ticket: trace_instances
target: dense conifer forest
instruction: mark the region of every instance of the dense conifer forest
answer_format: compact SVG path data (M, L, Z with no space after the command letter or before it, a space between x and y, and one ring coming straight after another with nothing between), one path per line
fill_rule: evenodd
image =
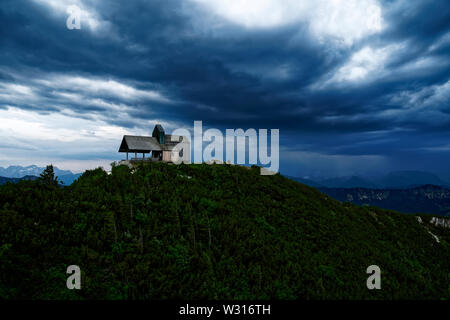
M202 299L449 299L450 242L449 231L429 223L430 216L423 215L421 224L415 215L406 215L371 207L361 207L336 201L314 189L280 176L261 176L259 168L224 165L172 165L156 163L130 169L125 166L114 166L110 174L100 169L87 171L69 187L59 186L49 168L38 180L0 186L0 299L164 299L169 298ZM69 290L66 286L68 265L79 265L82 273L82 290ZM381 290L368 290L366 268L377 264L381 269Z

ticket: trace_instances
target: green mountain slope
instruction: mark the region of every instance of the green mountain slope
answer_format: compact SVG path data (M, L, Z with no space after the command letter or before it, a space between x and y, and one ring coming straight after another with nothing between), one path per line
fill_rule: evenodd
M124 166L114 167L110 175L100 169L85 172L72 186L61 188L32 181L0 186L0 298L63 299L159 299L167 298L250 299L258 298L305 299L449 299L450 230L429 224L430 217L423 216L420 224L416 216L400 214L379 209L340 203L317 191L281 176L260 176L258 168L223 165L181 165L153 164L131 170ZM82 271L82 290L66 289L67 265L79 265ZM381 290L368 290L366 268L377 264L381 269ZM430 233L438 237L438 243Z

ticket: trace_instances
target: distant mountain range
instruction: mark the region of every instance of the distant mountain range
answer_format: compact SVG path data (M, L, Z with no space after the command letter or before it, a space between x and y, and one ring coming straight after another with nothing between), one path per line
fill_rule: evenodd
M360 188L383 189L400 189L409 188L426 185L433 185L446 187L450 187L450 183L443 180L436 175L432 173L420 171L397 171L375 178L368 178L357 176L348 176L325 179L315 180L296 177L288 177L291 179L307 185L318 188Z
M428 172L416 171L397 171L375 178L365 178L357 176L350 176L319 180L290 177L291 179L315 188L335 199L344 202L351 202L358 205L367 205L394 210L405 213L429 213L450 216L450 183L444 181L434 174Z
M21 180L32 180L37 179L45 168L34 165L28 166L10 166L6 168L0 167L0 185L9 182L17 182ZM82 175L81 173L74 173L68 170L62 170L54 166L54 171L59 181L63 182L64 185L69 185L73 183L76 179Z
M357 188L317 188L322 192L337 200L344 202L350 202L359 205L366 205L375 206L380 208L394 210L406 213L424 213L437 214L450 217L450 189L439 186L431 185L422 186L406 189L379 189Z
M0 185L1 185L5 184L9 182L14 183L16 183L22 180L35 180L38 178L35 176L25 176L21 178L15 178L1 177L0 175Z

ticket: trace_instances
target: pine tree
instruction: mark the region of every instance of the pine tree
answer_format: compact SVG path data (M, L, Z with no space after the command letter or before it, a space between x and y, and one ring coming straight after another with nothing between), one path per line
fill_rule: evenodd
M53 165L48 165L44 171L40 174L40 180L43 184L51 186L55 186L58 185L58 177L55 176Z

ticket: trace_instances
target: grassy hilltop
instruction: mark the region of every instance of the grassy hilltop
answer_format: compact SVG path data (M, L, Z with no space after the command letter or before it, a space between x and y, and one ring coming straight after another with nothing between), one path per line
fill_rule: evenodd
M429 224L430 216L422 216L423 223L418 222L417 217L380 209L340 203L317 191L279 175L261 176L258 168L223 165L171 165L156 163L130 170L127 166L114 167L110 175L100 169L86 171L72 186L61 188L45 181L26 181L0 186L0 299L162 299L166 298L205 299L449 299L450 241L449 230ZM82 290L66 289L67 265L79 265L82 272ZM381 269L381 290L368 290L366 268L377 264ZM430 233L438 237L439 243Z

